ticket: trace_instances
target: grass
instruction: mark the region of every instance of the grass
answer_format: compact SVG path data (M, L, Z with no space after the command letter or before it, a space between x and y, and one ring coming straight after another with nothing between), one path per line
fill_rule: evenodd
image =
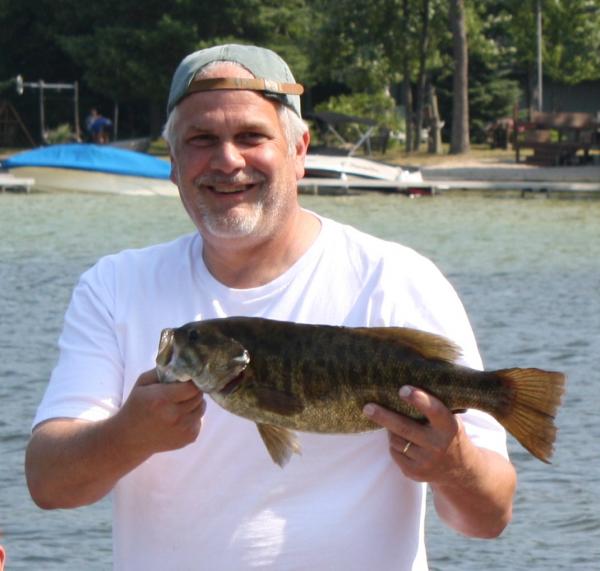
M385 154L377 153L372 154L370 158L393 164L400 164L406 166L432 166L440 164L449 165L459 165L464 163L473 161L492 164L497 163L515 162L515 154L513 149L491 149L489 145L472 145L469 153L455 154L449 154L449 145L443 144L442 153L436 155L428 153L423 150L418 152L407 154L401 149L393 149Z

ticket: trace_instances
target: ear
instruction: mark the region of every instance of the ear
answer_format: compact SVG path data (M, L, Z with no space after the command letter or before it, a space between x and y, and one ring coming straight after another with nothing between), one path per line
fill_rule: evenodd
M296 179L299 180L304 177L304 167L305 157L309 146L310 140L310 133L308 129L303 135L296 145L296 152L295 157Z

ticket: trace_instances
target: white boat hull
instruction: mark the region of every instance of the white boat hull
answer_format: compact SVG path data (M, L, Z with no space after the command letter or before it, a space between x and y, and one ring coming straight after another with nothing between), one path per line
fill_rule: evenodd
M402 191L413 186L418 187L425 187L422 176L420 171L411 171L395 166L367 159L350 156L307 154L305 162L305 176L300 182L301 189L340 187L346 190L352 189L396 191Z
M34 179L33 190L45 192L82 192L148 196L152 195L171 196L178 196L177 187L169 180L145 177L124 175L85 170L43 167L18 167L8 171L16 178Z

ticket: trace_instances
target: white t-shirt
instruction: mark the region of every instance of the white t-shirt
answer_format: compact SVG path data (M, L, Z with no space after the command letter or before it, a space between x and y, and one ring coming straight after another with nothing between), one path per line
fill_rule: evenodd
M298 434L303 452L282 469L272 462L252 422L227 413L209 399L201 433L195 443L176 451L157 454L120 480L113 492L114 567L119 570L239 570L261 568L288 570L427 570L424 540L425 485L406 479L390 458L386 431L354 435ZM465 365L482 367L470 325L456 293L432 263L408 248L378 239L324 218L321 234L304 256L285 273L262 287L240 290L226 287L213 278L203 263L201 237L196 233L165 244L106 257L84 274L74 291L60 340L60 357L34 423L62 416L96 421L115 414L141 372L153 368L161 330L194 320L237 315L258 316L309 323L355 326L409 326L443 334L463 347ZM490 416L471 410L462 416L468 433L476 444L506 454L505 432Z

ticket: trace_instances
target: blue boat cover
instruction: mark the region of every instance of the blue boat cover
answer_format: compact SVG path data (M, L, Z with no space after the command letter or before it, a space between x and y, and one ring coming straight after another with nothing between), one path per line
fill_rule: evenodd
M170 163L152 156L138 152L105 145L85 144L74 143L43 147L13 155L2 162L2 168L7 169L22 167L48 167L95 171L133 176L163 179L168 179L170 174Z

